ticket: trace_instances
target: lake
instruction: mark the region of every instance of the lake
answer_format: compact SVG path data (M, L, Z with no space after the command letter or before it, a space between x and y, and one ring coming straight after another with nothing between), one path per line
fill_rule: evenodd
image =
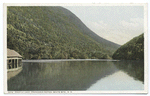
M144 62L142 61L131 61L123 60L125 61L97 60L77 60L70 61L72 60L66 61L56 60L52 61L50 60L45 62L44 60L34 60L32 61L28 60L24 60L23 65L23 69L19 74L12 78L11 78L7 81L8 83L8 91L44 91L65 90L72 90L76 91L78 90L85 91L83 90L92 91L96 91L107 90L105 91L114 90L144 90Z

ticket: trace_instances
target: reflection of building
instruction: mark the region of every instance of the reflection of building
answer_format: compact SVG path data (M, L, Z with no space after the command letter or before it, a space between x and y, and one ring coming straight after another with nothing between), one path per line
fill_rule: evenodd
M13 50L9 49L7 49L7 70L10 71L18 70L18 69L22 68L22 56L20 54Z

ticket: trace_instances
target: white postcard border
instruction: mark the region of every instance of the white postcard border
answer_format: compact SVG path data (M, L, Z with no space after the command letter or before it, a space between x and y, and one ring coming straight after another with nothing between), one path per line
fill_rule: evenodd
M4 77L3 81L4 89L4 93L13 94L39 94L37 93L44 94L71 94L76 93L74 94L81 93L148 93L148 4L146 3L92 3L94 4L86 3L88 4L84 3L4 3L3 6L3 19L4 17L3 28L4 32L3 33L3 44L4 42L3 49L3 53L4 51L3 57L4 55L3 60L4 64L3 68L4 72L3 77ZM143 6L144 8L144 90L138 90L140 91L135 90L131 91L132 90L124 91L68 91L70 90L66 91L8 91L7 88L7 63L6 65L7 57L7 6Z

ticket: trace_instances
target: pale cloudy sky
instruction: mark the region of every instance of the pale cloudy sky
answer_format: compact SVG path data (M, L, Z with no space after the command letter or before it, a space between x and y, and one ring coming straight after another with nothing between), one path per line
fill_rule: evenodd
M66 8L72 12L78 17L79 17L82 22L94 32L100 36L106 39L121 45L132 39L132 38L141 34L142 33L144 33L144 7L142 6L64 6L62 7Z

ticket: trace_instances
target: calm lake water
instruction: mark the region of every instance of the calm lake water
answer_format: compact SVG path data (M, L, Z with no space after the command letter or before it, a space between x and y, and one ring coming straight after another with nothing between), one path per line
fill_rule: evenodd
M85 90L90 91L90 90L94 91L109 90L144 90L144 62L142 61L103 61L99 60L99 61L95 60L91 61L90 60L76 61L61 61L45 62L38 60L38 62L23 62L23 69L19 74L12 78L8 80L8 90L11 91L34 91L32 90L38 91L69 90Z

